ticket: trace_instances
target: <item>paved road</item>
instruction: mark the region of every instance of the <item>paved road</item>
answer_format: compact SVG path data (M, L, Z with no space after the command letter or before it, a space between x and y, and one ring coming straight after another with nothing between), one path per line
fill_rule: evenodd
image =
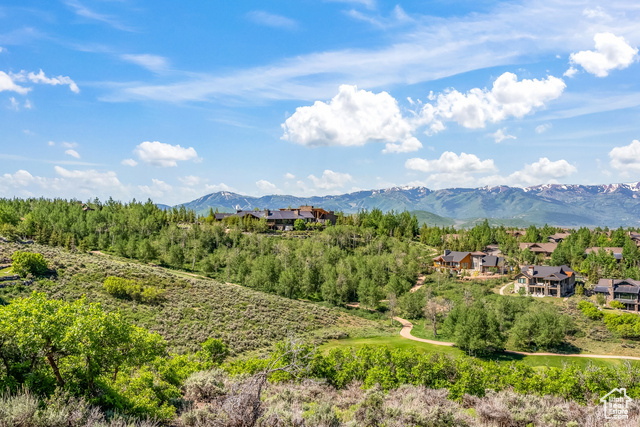
M629 356L611 355L583 354L568 354L546 353L543 352L539 353L533 353L505 350L504 353L528 356L548 356L571 357L590 358L613 359L617 359L640 360L640 357ZM407 320L398 317L394 317L395 320L402 324L402 328L400 332L400 335L405 338L416 341L423 342L435 345L446 346L454 346L454 343L424 339L412 336L411 331L414 325Z

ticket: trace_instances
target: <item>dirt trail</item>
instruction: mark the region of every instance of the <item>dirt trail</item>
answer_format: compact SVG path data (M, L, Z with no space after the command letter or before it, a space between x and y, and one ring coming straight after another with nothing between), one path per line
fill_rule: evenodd
M418 277L416 284L410 289L410 292L413 293L415 292L423 286L426 277L424 274L420 274Z
M548 356L571 357L590 358L613 359L617 359L640 360L640 357L629 356L611 355L583 354L567 354L547 353L543 352L537 353L521 352L517 351L505 350L504 353L511 354L515 354L527 356ZM405 338L416 341L423 342L435 345L446 346L454 346L454 343L424 339L415 337L411 333L413 326L413 324L407 320L398 317L394 317L395 320L402 324L402 328L400 332L400 335Z
M505 290L507 286L511 285L513 283L507 283L507 284L500 288L499 294L502 295L504 295L504 290Z

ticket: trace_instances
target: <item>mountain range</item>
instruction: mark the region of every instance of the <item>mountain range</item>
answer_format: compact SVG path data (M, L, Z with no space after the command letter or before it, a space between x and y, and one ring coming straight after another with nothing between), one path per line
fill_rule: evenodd
M466 226L488 218L492 223L519 226L531 224L545 224L570 227L589 226L640 226L640 182L635 183L600 185L571 185L549 184L522 188L503 186L475 188L459 188L432 190L425 187L396 187L378 190L360 191L346 194L308 197L300 197L285 195L270 195L259 197L246 196L227 191L213 193L184 204L186 208L195 210L199 214L207 214L210 208L225 212L233 212L237 210L272 209L310 205L347 213L377 208L383 211L409 211L415 213L420 221L429 224Z

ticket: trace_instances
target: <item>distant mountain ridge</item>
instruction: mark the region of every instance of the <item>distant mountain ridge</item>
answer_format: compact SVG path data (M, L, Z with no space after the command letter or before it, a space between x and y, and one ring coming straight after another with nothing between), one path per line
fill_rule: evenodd
M338 195L299 197L287 195L270 195L259 197L246 196L227 191L213 193L183 204L188 208L205 215L211 208L229 212L238 210L275 209L291 206L312 205L347 213L353 213L363 209L379 208L383 211L423 211L434 214L434 222L447 223L449 218L458 223L472 222L484 217L510 224L545 224L576 227L581 226L640 226L640 182L631 183L598 185L576 185L548 184L521 188L502 186L475 188L455 188L434 190L424 187L394 187L385 189L361 191ZM428 223L430 217L423 214ZM440 220L435 216L444 217Z

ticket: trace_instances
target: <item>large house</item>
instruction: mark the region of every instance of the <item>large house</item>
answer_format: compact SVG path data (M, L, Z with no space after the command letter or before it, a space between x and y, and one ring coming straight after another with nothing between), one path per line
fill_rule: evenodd
M215 220L220 221L226 218L235 216L243 219L248 216L258 220L264 218L266 219L268 227L272 229L283 230L292 229L296 220L300 219L306 223L320 223L325 224L327 223L336 224L336 217L333 211L327 211L321 208L316 208L313 206L301 206L298 208L284 208L274 211L266 209L262 211L247 211L239 210L235 213L221 213L215 214Z
M520 243L519 246L520 250L528 249L535 254L542 254L546 258L550 258L552 253L554 252L558 245L557 243L550 242L548 243Z
M595 294L602 294L605 296L607 304L612 301L618 301L624 304L626 310L637 312L639 311L640 299L640 281L629 279L603 279L600 279L594 290Z
M445 250L443 254L433 259L434 267L439 270L447 270L457 272L467 270L476 271L482 273L493 271L504 272L504 258L487 254L483 252L462 252Z
M526 265L521 267L521 271L516 277L514 288L516 293L523 287L526 293L535 296L543 296L564 297L573 293L575 289L575 273L572 269L565 265L559 267L547 266Z

